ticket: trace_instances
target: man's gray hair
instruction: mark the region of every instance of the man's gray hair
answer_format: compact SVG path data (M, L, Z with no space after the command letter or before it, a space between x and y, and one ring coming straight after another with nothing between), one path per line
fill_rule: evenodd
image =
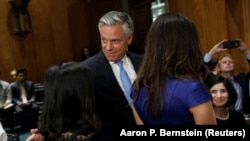
M111 11L105 14L105 15L101 17L98 23L98 28L100 32L102 26L105 25L109 25L113 26L111 25L123 24L123 27L124 31L128 37L129 36L132 35L134 31L134 24L132 18L126 13L118 11Z

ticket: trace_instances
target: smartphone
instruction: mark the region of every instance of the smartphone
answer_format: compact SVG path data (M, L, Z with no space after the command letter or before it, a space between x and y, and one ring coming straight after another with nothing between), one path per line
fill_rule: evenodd
M230 49L239 47L240 43L239 40L231 40L223 42L223 47L226 48Z

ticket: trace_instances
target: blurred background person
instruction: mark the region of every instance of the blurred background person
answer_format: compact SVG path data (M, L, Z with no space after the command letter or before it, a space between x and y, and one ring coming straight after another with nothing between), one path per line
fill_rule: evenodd
M83 61L89 58L94 55L94 54L91 47L89 46L87 46L81 49L81 53L82 61Z
M227 79L219 75L215 75L208 78L207 77L206 84L209 89L213 99L212 101L216 118L217 122L217 125L222 126L235 126L233 127L241 126L245 126L246 124L245 118L243 114L237 111L229 109L232 105L234 105L237 99L237 93L234 87L230 81L230 80Z
M11 128L12 129L9 129L13 131L14 125L14 111L13 107L11 91L10 87L10 83L6 81L2 80L0 80L0 119L2 122L3 126L7 126Z
M12 82L14 82L16 79L16 69L14 69L10 71L11 81Z
M6 81L2 80L0 80L0 109L9 109L7 108L12 106L10 105L14 105L12 103L12 98L10 86L10 83Z

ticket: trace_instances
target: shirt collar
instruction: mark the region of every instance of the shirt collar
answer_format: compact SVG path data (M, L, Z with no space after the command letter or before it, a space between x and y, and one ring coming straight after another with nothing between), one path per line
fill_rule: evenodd
M128 59L127 55L125 54L126 55L122 58L120 60L126 63ZM110 64L112 65L116 63L116 62L109 61ZM118 60L117 59L117 61L118 61Z

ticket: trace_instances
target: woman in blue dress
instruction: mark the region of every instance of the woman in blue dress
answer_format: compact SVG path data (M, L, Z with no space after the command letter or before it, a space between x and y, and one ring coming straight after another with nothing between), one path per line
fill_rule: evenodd
M203 61L203 56L199 44L199 39L197 29L193 22L183 15L176 13L167 13L158 17L152 25L147 35L144 56L139 72L133 86L131 96L134 101L134 106L144 125L212 125L216 124L216 121L211 101L212 98L208 90L204 85L203 78L207 76L208 70Z

